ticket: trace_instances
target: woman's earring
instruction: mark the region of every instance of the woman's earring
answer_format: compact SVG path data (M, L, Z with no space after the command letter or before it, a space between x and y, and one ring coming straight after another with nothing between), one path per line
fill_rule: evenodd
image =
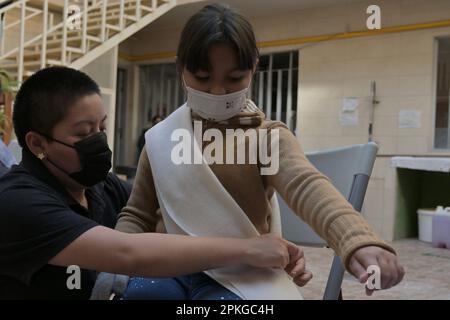
M45 158L45 154L42 152L38 154L37 157L41 160L43 160Z

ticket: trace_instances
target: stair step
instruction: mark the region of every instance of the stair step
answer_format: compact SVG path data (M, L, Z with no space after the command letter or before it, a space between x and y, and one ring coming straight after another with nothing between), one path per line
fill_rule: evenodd
M38 50L36 51L24 54L24 58L25 60L29 59L38 58L40 59L41 54L41 50ZM46 54L49 55L53 55L59 53L59 54L61 53L61 49L59 48L56 48L52 49L46 50Z
M101 11L93 11L95 12L89 11L88 14L88 21L89 21L93 18L98 18L102 16ZM107 12L107 16L121 15L120 14L120 8L116 8L110 9L108 7ZM135 12L136 10L135 6L127 6L129 7L124 7L124 13Z
M120 32L121 30L120 26L116 25L114 25L106 24L106 28L108 28L112 30L114 30Z
M14 64L16 63L16 59L14 58L11 58L7 59L3 59L2 61L2 65Z
M29 62L24 62L23 65L24 68L29 67L36 67L40 68L41 64L41 62L39 61L27 61ZM0 68L6 70L16 69L18 68L18 64L16 63L17 64L5 65L0 65ZM46 65L63 65L62 63L56 60L52 60L51 63L47 63L50 61L48 59L46 62Z
M47 58L52 57L60 57L61 55L61 47L57 47L52 49L46 50L46 56ZM41 57L41 51L39 50L32 53L28 53L24 55L24 60L27 61L32 61L36 59L40 59ZM66 49L67 52L72 52L70 53L80 55L86 54L80 48L68 47Z
M88 36L99 36L101 29L101 24L96 24L98 25L91 25L87 27L86 31ZM68 38L70 38L77 37L81 39L82 35L82 30L67 30L67 34ZM56 40L55 37L60 41L63 35L63 30L59 30L61 31L54 32L48 35L49 39L48 41L52 41ZM122 31L118 25L114 25L106 23L105 28L107 28L118 31ZM124 25L127 26L127 24Z
M87 22L88 27L95 24L99 24L103 21L101 15L99 15L93 18L90 15ZM124 16L123 14L124 19L127 19L135 22L138 20L135 15L135 10L133 10L129 12L124 12ZM117 24L119 24L120 14L116 14L110 15L109 11L108 14L106 18L106 21L117 21ZM149 7L141 7L142 11L141 16L144 16L148 14L153 12L153 9Z
M81 56L85 54L81 50L82 43L81 42L81 38L77 37L69 38L68 39L66 51L71 53L72 57L79 55ZM101 39L98 37L88 36L87 51L91 50L97 46L102 43ZM61 50L62 48L61 40L58 39L47 42L47 50ZM110 32L116 33L116 31L112 30Z
M88 27L92 25L99 24L101 24L102 20L101 16L100 18L91 19L87 21L87 23ZM107 16L105 20L106 23L113 21L117 21L117 24L119 20L119 16Z
M48 49L53 48L57 48L55 47L61 48L62 46L61 41L59 40L55 40L47 42L47 47ZM81 42L80 38L68 38L67 45L76 46L81 46Z
M91 41L100 42L98 43L102 42L101 38L96 36L88 35L87 34L86 38Z
M153 12L154 11L152 7L147 6L143 5L140 6L141 10L149 12Z
M60 60L51 59L47 59L47 63L45 64L52 66L52 65L55 66L61 66L63 65Z
M111 10L112 9L116 9L120 10L120 1L116 2L112 2L108 1L107 6L107 11ZM130 0L122 0L124 3L124 8L126 8L135 7L136 3L136 1ZM101 4L93 8L89 11L89 13L92 12L100 11L100 13L102 9L102 5Z
M85 54L85 52L80 48L72 47L68 47L65 49L69 52L77 54Z
M9 75L11 79L17 79L17 72L8 72L8 76Z
M89 25L102 22L102 18L100 15L99 17L95 17L93 18L89 17L87 23L87 25ZM118 14L110 15L108 11L108 15L107 15L105 20L108 22L109 21L119 21L120 17L120 15ZM124 13L124 18L127 17L133 16L135 12L135 10L134 10L132 11L131 12L131 16L129 13L125 12Z
M68 36L72 35L82 35L82 31L81 29L79 30L67 30L67 34ZM57 36L62 36L63 34L63 30L60 30L58 31L53 32L47 36L50 38ZM91 31L97 30L98 29L97 26L88 26L86 30L87 34L88 33Z
M86 39L92 41L101 42L101 40L98 34L99 33L91 34L87 33L86 35ZM67 34L67 39L71 40L72 39L82 39L82 35L80 31L79 33ZM60 39L60 37L59 37L55 39L49 39L48 38L47 43L51 41L54 42L62 43L61 42L62 34ZM38 42L36 45L40 45Z
M108 23L114 25L119 25L120 23L120 17L118 16L111 16L106 19L106 23ZM102 19L101 18L97 19L89 20L87 23L88 28L94 26L99 25L102 23ZM139 21L138 20L134 14L130 15L128 14L124 14L123 17L125 25L128 19L129 20L133 22ZM141 16L144 16L148 14L149 13L145 13Z
M107 7L107 14L109 15L113 13L119 13L120 11L120 2L116 2L112 3L108 2ZM130 0L131 1L124 0L124 11L127 11L136 10L136 1ZM151 1L146 1L143 3L141 2L140 8L144 11L150 12L154 11L151 5ZM101 16L102 7L101 5L91 9L88 13L88 14L90 18L92 14L93 15ZM158 4L157 6L170 2L170 0L158 0Z
M48 48L57 46L58 47L62 47L61 39L54 39L56 40L51 40L47 41L47 46ZM79 43L81 44L82 39L80 38L82 37L67 37L67 43Z
M124 15L124 18L134 22L136 22L139 20L135 17L137 16Z

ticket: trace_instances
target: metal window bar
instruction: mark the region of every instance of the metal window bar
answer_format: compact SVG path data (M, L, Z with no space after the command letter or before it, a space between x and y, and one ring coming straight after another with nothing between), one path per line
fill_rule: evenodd
M277 83L276 110L276 119L277 121L281 121L282 103L282 86L283 72L282 70L278 70L277 73Z
M287 86L286 113L286 123L289 129L293 130L294 127L292 121L292 83L293 63L293 54L294 53L290 52L289 59L288 80Z
M176 107L177 109L179 105L179 79L177 75L175 78L174 96L174 102L173 109L174 111Z
M265 73L262 71L263 72L259 72L259 81L258 86L259 84L258 95L258 104L261 109L262 109L264 104L263 105L264 91L264 77Z
M269 60L269 67L267 73L267 86L266 91L267 89L266 100L266 117L267 119L271 119L272 103L272 75L273 59L273 55L270 55Z
M161 115L163 114L162 107L165 85L164 87L165 70L166 65L162 65L161 67L160 76L160 88L158 105L157 114Z
M172 98L171 85L171 79L168 79L167 82L167 86L166 84L167 89L166 94L166 110L163 110L163 112L165 112L164 116L166 116L169 114L172 107L172 103L171 102Z

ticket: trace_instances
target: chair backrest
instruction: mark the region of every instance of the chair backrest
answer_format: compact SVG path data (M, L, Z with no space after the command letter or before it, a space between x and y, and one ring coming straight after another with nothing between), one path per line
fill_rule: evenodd
M376 157L378 147L375 143L371 143L307 153L306 155L308 159L315 167L329 178L333 184L357 211L361 211L362 206L368 183ZM282 198L278 195L280 208L283 237L288 240L300 245L317 246L326 246L326 242L321 238L304 222L297 216L292 211L287 205ZM333 261L324 295L324 300L337 300L341 295L341 285L345 270L339 257L335 256Z
M317 169L328 177L336 188L343 196L350 201L357 211L361 209L356 207L362 205L367 185L363 186L370 176L376 156L378 148L376 144L372 142L371 143L313 152L306 153L307 158ZM298 244L312 246L326 246L326 242L315 233L308 225L295 215L282 198L278 196L279 203L280 207L283 236L288 240ZM354 189L352 194L352 185Z

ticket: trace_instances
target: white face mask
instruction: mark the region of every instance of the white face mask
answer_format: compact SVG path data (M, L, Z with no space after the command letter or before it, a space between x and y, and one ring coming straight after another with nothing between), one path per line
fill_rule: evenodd
M240 91L222 95L215 95L193 89L194 88L188 87L185 82L185 86L187 91L187 106L204 119L215 121L221 121L226 120L234 116L244 109L246 105L246 95L250 85L246 88Z

